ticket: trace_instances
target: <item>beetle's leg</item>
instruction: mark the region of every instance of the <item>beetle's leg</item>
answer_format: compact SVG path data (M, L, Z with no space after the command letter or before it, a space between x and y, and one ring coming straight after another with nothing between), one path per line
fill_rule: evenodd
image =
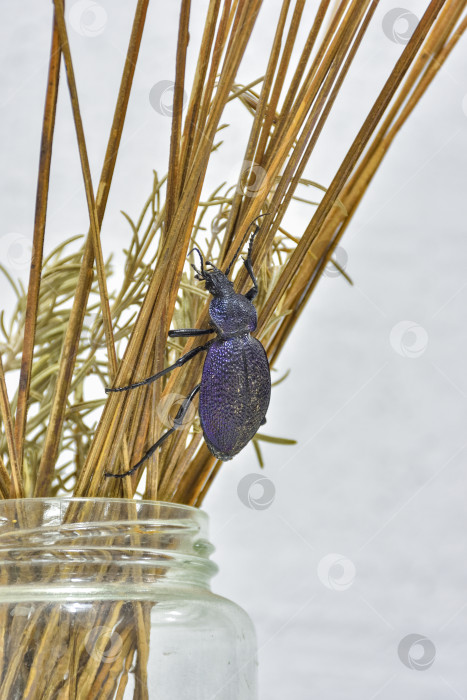
M243 261L248 272L253 282L253 286L244 296L251 301L257 296L258 292L258 285L251 266L251 263L248 258Z
M114 388L105 388L106 393L126 391L137 387L149 384L166 374L179 367L180 367L190 360L201 351L206 351L212 342L210 341L204 345L196 347L181 357L172 365L162 370L156 374L142 381L127 386Z
M256 278L253 271L252 262L252 254L253 242L255 237L259 230L259 226L257 225L250 239L247 257L243 261L249 275L253 283L253 287L245 294L245 297L251 301L255 298L258 293L258 286Z
M207 329L184 329L170 330L168 334L170 337L191 337L214 333L216 329L211 328Z
M122 478L135 472L160 446L169 436L183 424L183 420L191 403L198 392L200 388L201 384L198 384L184 400L175 417L173 427L163 434L159 439L145 454L140 461L129 470L123 473L117 473L119 474L105 472L103 476L107 477Z

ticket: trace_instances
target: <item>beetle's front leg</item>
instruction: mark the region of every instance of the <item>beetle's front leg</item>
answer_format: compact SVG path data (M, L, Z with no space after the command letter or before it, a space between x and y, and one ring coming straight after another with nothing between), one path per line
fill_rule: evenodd
M242 258L245 266L249 275L253 282L253 286L244 296L251 301L257 296L258 292L258 284L252 268L252 265L250 255L245 259Z
M253 286L244 296L251 301L257 296L258 292L258 284L252 269L251 261L247 258L248 259L243 259L244 264L253 282Z
M207 329L184 329L170 330L168 334L170 337L191 337L214 333L216 329L211 328Z
M244 264L251 279L253 283L253 287L245 294L245 297L251 301L257 296L258 292L258 284L255 276L253 271L252 262L252 253L253 243L254 239L258 232L260 227L257 224L255 230L251 236L247 255L246 259L242 258Z

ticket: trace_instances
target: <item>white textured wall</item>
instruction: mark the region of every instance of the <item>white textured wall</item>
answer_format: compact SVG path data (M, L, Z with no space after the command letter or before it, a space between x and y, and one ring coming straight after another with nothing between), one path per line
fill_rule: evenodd
M251 447L223 468L206 502L221 571L214 583L215 590L239 602L251 613L259 633L261 700L371 700L441 700L467 697L466 651L467 597L465 474L467 400L466 354L467 250L465 218L467 123L466 42L464 38L395 142L343 240L352 289L342 278L324 277L279 361L279 373L291 368L290 377L273 392L266 432L297 439L296 448L266 446L265 488L275 494L268 508L256 509L263 489L251 487L249 508L242 478L259 470ZM28 0L20 4L0 3L0 134L1 260L26 279L28 241L32 237L35 185L49 44L51 3ZM173 49L179 2L154 0L150 10L111 195L102 232L104 253L120 250L130 234L119 209L137 215L151 185L151 169L166 172L170 120L153 110L148 95L155 82L172 79ZM82 4L68 0L74 16L70 33L93 178L98 181L135 2L100 0L94 5L95 33L89 35L90 13L78 22ZM383 17L399 3L384 0L376 12L367 40L348 79L325 137L307 169L307 176L327 185L403 45L387 38L382 29ZM47 249L73 234L86 232L88 220L68 96L63 81L60 90L47 234ZM239 80L249 81L263 70L278 0L267 0ZM425 659L435 662L423 672L408 668L398 657L399 642L412 633L427 637ZM240 131L234 146L217 153L208 182L237 178ZM194 0L192 47L196 46L206 1ZM298 233L303 230L307 210L299 206L289 220ZM425 3L412 0L403 4L419 17ZM10 309L12 298L2 279L2 306ZM422 647L413 646L409 654L416 664ZM407 661L412 637L400 648ZM247 119L236 107L235 119Z

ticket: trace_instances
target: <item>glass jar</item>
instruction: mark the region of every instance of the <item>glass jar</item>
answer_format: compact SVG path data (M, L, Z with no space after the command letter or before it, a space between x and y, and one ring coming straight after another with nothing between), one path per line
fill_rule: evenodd
M218 568L209 560L213 549L207 538L207 515L198 509L170 503L116 499L43 498L1 501L0 508L0 700L76 700L144 699L149 700L256 700L256 643L253 625L243 609L210 591L209 581Z

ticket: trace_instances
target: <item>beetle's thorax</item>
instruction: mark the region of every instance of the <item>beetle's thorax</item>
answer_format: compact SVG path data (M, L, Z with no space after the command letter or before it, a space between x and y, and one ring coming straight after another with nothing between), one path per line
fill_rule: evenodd
M257 324L257 315L256 310L252 302L242 295L234 292L230 294L219 296L215 296L210 303L209 311L212 322L222 337L229 337L249 333L255 331Z
M212 265L210 269L206 269L204 273L205 287L214 297L223 297L230 296L235 294L232 281L220 270Z

